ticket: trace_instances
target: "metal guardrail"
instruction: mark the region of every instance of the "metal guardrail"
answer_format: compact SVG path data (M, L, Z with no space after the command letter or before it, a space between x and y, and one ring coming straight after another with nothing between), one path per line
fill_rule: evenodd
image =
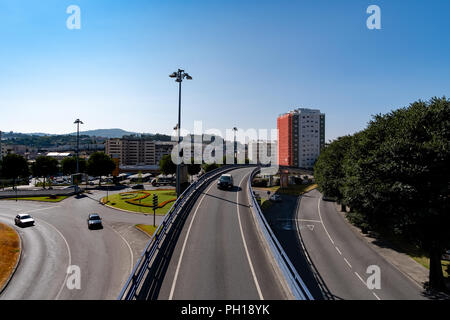
M216 169L203 175L195 182L190 185L175 202L170 209L148 243L143 253L135 265L129 278L118 296L118 300L132 300L136 298L136 294L144 279L150 264L155 257L164 240L170 232L170 228L183 211L185 205L191 198L203 185L211 180L216 178L217 175L232 170L240 165L231 165Z
M259 205L252 188L251 183L256 174L259 174L260 168L256 168L249 177L248 186L249 195L251 199L252 208L255 212L262 231L269 245L277 263L283 273L292 292L297 300L314 300L314 299L309 290L298 273L290 260L277 239L264 216Z

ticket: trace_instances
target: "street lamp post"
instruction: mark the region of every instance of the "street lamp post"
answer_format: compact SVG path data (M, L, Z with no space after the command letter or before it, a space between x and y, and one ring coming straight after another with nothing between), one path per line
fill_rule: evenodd
M79 125L84 123L79 119L76 119L74 123L75 124L77 124L77 140L76 157L76 167L77 181L78 183L79 165Z
M234 160L233 164L237 164L237 153L236 136L236 132L238 131L237 127L233 127L234 134L234 138L233 155L233 162Z
M182 69L178 69L178 71L174 72L168 76L171 78L175 78L175 81L179 83L179 96L178 117L178 122L177 127L178 132L177 134L178 136L177 141L178 139L178 144L177 148L178 152L178 157L179 155L179 150L178 148L180 144L181 136L180 138L181 128L181 84L183 80L183 79L192 80L192 77ZM181 194L180 183L180 162L178 161L176 173L176 180L177 178L176 186L176 190L177 196L178 198Z

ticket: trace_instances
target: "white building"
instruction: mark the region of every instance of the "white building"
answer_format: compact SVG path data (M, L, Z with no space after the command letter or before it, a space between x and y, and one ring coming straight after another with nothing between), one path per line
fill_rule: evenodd
M306 168L312 168L320 153L321 149L324 145L325 139L324 135L325 133L325 115L318 110L300 108L294 111L298 114L298 135L294 135L294 146L295 144L295 140L298 139L298 159L299 167Z
M257 141L250 141L248 144L248 158L251 164L275 164L278 155L272 152L277 152L277 141L271 141L259 140Z

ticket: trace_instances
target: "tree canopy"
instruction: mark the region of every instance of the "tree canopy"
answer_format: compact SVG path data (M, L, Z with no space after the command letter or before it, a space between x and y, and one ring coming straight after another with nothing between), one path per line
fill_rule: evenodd
M174 174L176 173L176 165L172 162L171 157L171 155L164 155L161 159L159 163L160 168L161 172L165 175Z
M103 152L96 152L91 154L87 162L87 171L89 175L94 176L106 176L111 174L116 167L116 165L112 158ZM102 182L100 178L99 184Z
M64 175L66 175L75 174L77 170L76 169L77 166L76 161L77 163L76 157L67 157L69 158L64 158L61 162L61 170ZM81 158L78 159L79 165L79 172L81 173L86 172L87 167L87 163L85 159Z
M450 213L449 190L450 172L449 168L450 158L450 101L445 98L434 98L427 102L420 101L412 103L409 107L396 110L384 115L376 115L366 129L356 134L333 141L321 154L315 166L315 174L320 190L326 194L334 196L357 212L369 228L377 230L384 230L401 235L429 253L430 259L430 276L429 283L432 288L443 289L444 285L440 258L444 250L450 248Z
M9 154L4 156L0 166L1 170L0 172L0 176L7 179L13 179L15 180L19 178L24 178L29 176L29 167L27 161L23 156L15 154Z

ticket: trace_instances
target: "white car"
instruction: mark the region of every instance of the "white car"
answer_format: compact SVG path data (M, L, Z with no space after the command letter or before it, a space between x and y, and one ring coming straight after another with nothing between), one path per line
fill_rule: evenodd
M34 225L35 221L31 215L27 214L18 214L15 218L15 224L19 226L30 226Z

